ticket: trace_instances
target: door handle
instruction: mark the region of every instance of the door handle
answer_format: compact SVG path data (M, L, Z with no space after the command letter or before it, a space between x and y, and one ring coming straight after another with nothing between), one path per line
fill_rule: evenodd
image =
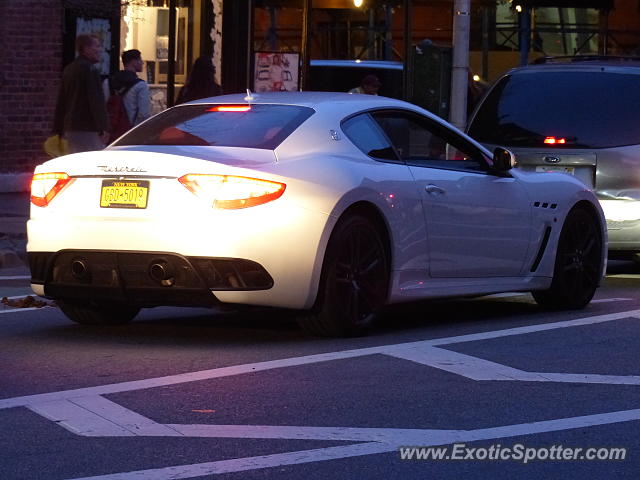
M430 184L425 187L426 194L427 193L431 195L441 195L445 194L445 190L435 185L431 184Z

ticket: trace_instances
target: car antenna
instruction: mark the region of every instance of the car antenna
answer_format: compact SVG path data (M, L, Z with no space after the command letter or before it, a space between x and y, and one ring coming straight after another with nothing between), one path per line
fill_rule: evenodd
M248 102L250 102L254 100L254 98L253 94L250 89L247 89L246 92L247 92L247 96L243 99L246 100Z

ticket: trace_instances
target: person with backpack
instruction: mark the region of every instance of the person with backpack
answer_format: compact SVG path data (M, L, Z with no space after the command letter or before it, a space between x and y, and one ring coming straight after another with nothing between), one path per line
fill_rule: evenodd
M109 126L103 91L101 85L100 72L94 67L100 60L102 48L100 41L95 35L77 35L76 42L76 48L78 55L75 60L65 67L57 99L54 117L53 133L68 141L69 154L103 149L108 136Z
M133 49L123 52L121 57L124 69L117 72L109 78L109 90L110 94L107 101L107 109L110 121L110 143L134 126L149 118L151 114L151 105L149 88L146 82L136 75L143 70L144 63L139 50Z

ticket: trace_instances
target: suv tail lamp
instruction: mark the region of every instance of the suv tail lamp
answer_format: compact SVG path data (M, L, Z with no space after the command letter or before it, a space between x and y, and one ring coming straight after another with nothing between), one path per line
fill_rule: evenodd
M53 172L51 173L38 173L34 174L31 184L31 203L40 207L46 207L61 190L73 180L67 173L57 172Z
M559 144L566 144L566 139L564 138L558 138L551 136L547 136L544 140L544 144L554 145Z
M177 180L194 194L203 199L213 207L220 209L241 209L264 204L277 199L284 193L287 184L276 182L246 177L227 175L201 174L186 174Z

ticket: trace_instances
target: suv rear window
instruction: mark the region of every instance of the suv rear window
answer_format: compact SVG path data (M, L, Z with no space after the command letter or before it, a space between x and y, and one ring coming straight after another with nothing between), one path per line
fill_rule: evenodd
M640 130L637 126L638 110L640 103L640 75L605 72L584 72L531 72L506 76L495 87L481 105L469 128L469 134L480 142L520 147L545 147L545 138L564 139L564 143L555 143L553 148L603 148L636 144L640 143Z
M315 112L307 107L284 105L253 105L199 104L197 105L183 105L170 109L128 132L114 144L115 146L136 145L187 145L241 147L265 149L274 149L300 125ZM225 111L230 107L237 107L235 111Z

